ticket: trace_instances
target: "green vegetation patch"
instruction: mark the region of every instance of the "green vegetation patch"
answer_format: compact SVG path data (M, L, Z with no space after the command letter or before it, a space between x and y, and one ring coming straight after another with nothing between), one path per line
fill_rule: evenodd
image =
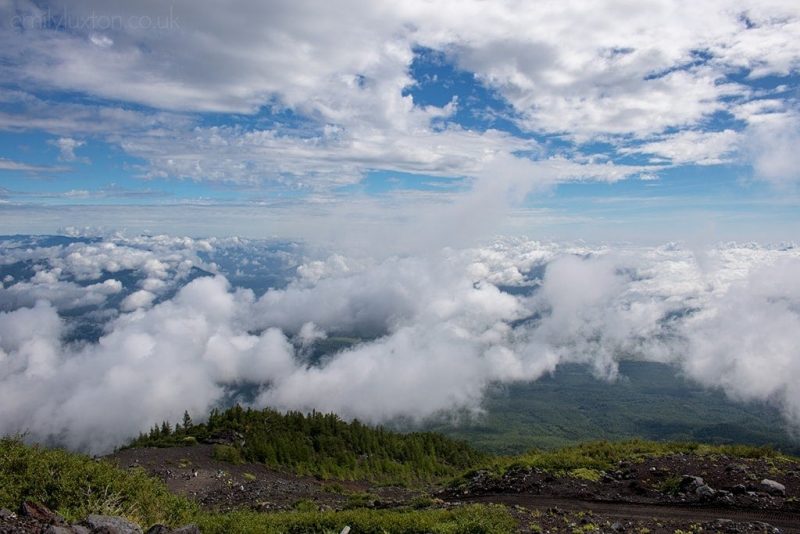
M107 462L56 449L47 449L35 446L27 446L17 438L1 438L0 443L0 507L15 509L25 500L37 501L60 513L71 521L80 520L92 513L120 515L143 525L158 523L177 525L188 523L197 512L196 506L188 501L169 493L164 484L150 477L141 469L121 470Z
M595 469L583 468L578 468L570 471L569 475L574 478L591 481L592 482L599 482L602 477L602 472Z
M800 456L800 446L787 431L780 411L763 403L743 403L730 400L723 392L708 389L683 377L673 366L654 362L622 361L619 365L620 375L625 378L612 383L596 377L590 365L563 364L552 374L535 381L491 386L485 395L482 415L475 416L466 411L458 415L459 425L452 425L452 416L424 425L425 430L438 431L450 437L466 440L477 449L498 454L516 455L533 448L550 450L591 440L603 439L613 441L635 438L662 441L689 441L707 443L773 444L777 449Z
M264 514L252 512L233 512L225 514L209 514L199 516L197 523L205 534L284 533L292 534L311 533L338 533L346 526L350 526L353 532L361 534L384 534L388 532L395 534L439 533L446 534L481 534L508 533L516 531L516 523L505 507L497 505L469 505L448 509L405 511L375 510L350 510L338 512L287 512Z
M172 426L166 422L153 427L149 433L140 435L130 446L181 446L189 438L199 441L225 441L229 444L216 444L213 453L215 458L232 463L247 461L261 463L278 468L288 468L299 474L314 475L324 479L369 479L377 482L410 483L454 476L487 460L487 456L478 452L465 443L432 432L397 433L378 427L367 426L357 421L347 423L334 414L288 412L284 414L271 409L255 410L235 406L223 412L212 410L207 423L194 424L186 413L183 423Z
M294 512L266 513L246 512L216 513L200 512L196 505L183 498L170 494L163 483L147 475L140 469L122 470L105 461L92 459L84 455L26 445L16 438L0 439L0 507L15 509L25 500L40 502L64 515L69 521L78 521L93 513L121 515L145 527L157 523L177 526L195 522L206 533L339 533L345 525L360 533L506 533L515 531L515 521L504 507L492 505L460 506L452 509L404 510L382 510L358 509L342 511L318 511L315 503L307 500L299 501Z
M580 469L602 471L612 469L621 461L640 461L647 457L681 453L703 455L724 455L732 457L753 458L789 458L768 447L758 447L742 445L707 445L695 443L671 442L657 442L636 439L616 442L596 441L549 451L532 451L514 459L514 463L551 471L566 472Z
M241 451L237 448L233 446L219 444L212 447L212 457L217 460L227 462L233 464L240 464L244 463Z

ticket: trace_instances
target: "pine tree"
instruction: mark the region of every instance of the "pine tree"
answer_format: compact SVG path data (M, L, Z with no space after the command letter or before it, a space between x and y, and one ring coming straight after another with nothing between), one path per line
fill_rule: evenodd
M192 419L187 409L184 413L183 418L183 428L188 431L193 425Z

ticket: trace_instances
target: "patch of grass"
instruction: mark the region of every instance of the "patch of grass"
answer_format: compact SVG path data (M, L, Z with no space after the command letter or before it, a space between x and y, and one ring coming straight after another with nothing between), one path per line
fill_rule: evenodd
M516 522L504 507L496 505L469 505L447 510L441 509L414 511L370 510L362 509L337 512L286 512L266 514L251 512L233 512L225 514L206 514L198 517L197 524L205 534L242 534L254 532L269 534L287 533L291 534L339 532L346 526L351 526L351 532L362 534L420 534L424 533L443 534L504 534L516 531Z
M783 456L769 447L757 447L741 445L709 445L686 442L658 442L636 439L616 442L604 441L589 442L552 451L533 451L516 458L521 464L553 471L567 471L583 468L603 471L614 468L620 461L641 461L647 457L656 457L679 453L705 455L723 455L748 458L769 458Z
M483 465L481 469L473 469L450 482L450 487L456 488L478 475L486 477L502 477L504 473L514 468L527 467L536 468L562 476L571 476L588 480L599 481L603 472L617 469L620 461L640 462L649 457L658 457L677 453L748 458L764 458L772 464L797 464L800 460L776 451L770 447L758 447L742 445L710 445L688 442L659 442L635 439L615 442L604 441L589 442L548 451L534 450L516 457L496 457Z
M163 483L150 477L141 469L121 470L105 461L92 459L87 456L59 450L25 445L19 438L1 438L0 443L0 507L15 509L25 500L37 501L60 513L70 520L80 520L92 513L120 515L145 526L161 522L175 526L189 522L197 512L197 505L171 494Z
M245 462L239 449L235 447L227 445L214 445L212 452L212 457L217 460L239 465Z
M250 482L257 480L257 478L254 474L246 472L241 476L247 481L252 481Z
M322 491L327 493L340 494L344 494L346 490L340 483L335 482L333 483L328 483L322 486Z
M585 468L577 468L570 471L569 475L574 478L585 480L593 482L599 482L602 477L602 472L595 469Z
M294 503L293 507L294 511L307 513L308 512L317 512L318 508L317 504L313 501L309 499L302 499Z
M369 508L373 507L378 499L376 495L366 492L355 492L348 495L345 507L349 509L362 508Z
M675 495L679 492L682 479L682 476L676 475L667 478L657 485L656 489L663 493L671 495Z
M419 509L429 508L433 506L437 501L431 497L427 495L421 495L413 498L409 503L410 508Z

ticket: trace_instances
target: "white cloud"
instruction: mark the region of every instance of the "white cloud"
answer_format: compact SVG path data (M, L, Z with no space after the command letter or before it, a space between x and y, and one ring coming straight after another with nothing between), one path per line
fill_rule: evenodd
M742 141L742 135L734 130L727 129L722 131L708 132L696 130L686 130L637 145L621 149L621 153L630 154L635 153L652 155L657 163L666 161L673 164L683 164L690 163L702 165L714 165L733 161L733 156Z
M28 173L40 173L61 172L67 169L61 167L42 165L34 165L11 160L4 158L0 158L0 171L14 171Z
M800 152L798 148L800 144L800 113L789 111L782 111L771 113L764 113L751 117L752 123L747 132L747 149L746 154L751 161L756 177L767 181L778 186L785 186L800 183Z
M145 290L139 290L127 296L122 302L120 306L121 310L126 312L135 310L141 308L149 307L155 299L156 295L149 291Z
M270 184L315 191L359 181L366 170L377 168L452 176L477 176L493 155L540 149L531 143L494 130L483 133L435 126L435 120L450 116L462 103L422 107L403 91L415 83L408 71L418 45L440 51L496 91L514 107L517 124L525 130L562 135L577 141L600 139L624 147L630 138L647 139L654 154L670 158L674 164L727 162L731 134L704 132L705 121L716 112L734 110L753 97L751 88L728 77L738 69L751 69L750 78L796 73L800 56L800 12L794 2L776 1L753 6L738 0L691 3L657 2L635 7L619 2L521 6L513 2L379 2L321 6L314 2L295 2L290 6L240 1L223 10L198 8L196 3L141 2L122 6L87 0L43 7L19 1L7 14L18 22L0 32L5 53L16 58L24 48L26 61L8 61L5 72L23 87L73 90L121 102L141 104L169 112L132 111L120 105L49 104L27 94L7 90L3 98L24 100L25 114L0 113L0 125L16 129L44 128L67 139L99 133L145 161L144 176L220 181L253 186ZM245 127L197 127L189 112L258 113L265 110L293 112L300 123ZM44 19L68 13L66 31L52 31ZM705 149L689 147L693 135Z
M34 439L51 439L97 452L111 448L160 419L177 420L186 408L199 416L224 399L227 390L249 383L261 388L256 404L288 409L334 410L345 416L377 422L400 416L417 419L455 408L478 410L488 383L536 379L565 362L584 362L599 376L615 379L618 359L623 356L674 363L688 376L741 400L765 400L782 408L790 425L800 425L800 390L793 384L800 318L800 289L793 275L800 265L798 248L732 244L694 251L673 245L656 248L606 247L548 244L513 239L474 249L447 249L423 255L379 259L333 255L326 260L309 262L287 288L271 290L258 300L250 291L232 289L223 277L200 278L183 287L172 299L116 317L97 343L80 346L60 344L64 326L54 307L44 301L0 315L0 347L3 357L0 427L4 433L28 429ZM375 336L310 368L303 357L310 341L336 332ZM538 288L526 296L501 292L494 284L523 284ZM171 244L158 254L162 264L182 240L162 237L141 242ZM103 291L114 292L117 285L109 281Z
M71 162L76 161L88 162L88 160L84 158L80 158L75 154L75 150L85 144L85 142L68 137L62 137L52 142L59 149L60 153L59 159L65 161Z

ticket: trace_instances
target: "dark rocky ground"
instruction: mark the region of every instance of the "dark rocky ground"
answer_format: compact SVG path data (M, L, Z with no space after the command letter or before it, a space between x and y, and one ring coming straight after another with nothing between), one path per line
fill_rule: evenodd
M710 506L722 508L800 512L800 465L781 458L746 459L707 455L672 454L667 456L646 458L639 462L620 462L615 469L607 471L575 472L558 476L540 469L528 467L513 467L500 477L489 471L478 471L458 485L442 492L442 497L461 498L473 495L514 494L542 495L591 501L690 506ZM600 480L589 480L593 475Z
M374 507L395 507L409 502L423 494L423 490L392 486L380 486L361 481L325 481L270 469L258 464L235 465L212 459L212 445L199 444L191 447L167 448L137 448L120 451L111 457L121 468L141 467L165 482L170 491L195 499L205 507L223 511L239 508L249 508L257 511L288 510L294 509L300 502L311 501L323 509L340 509L362 505Z
M518 466L501 475L488 471L477 471L455 485L411 488L377 485L362 481L325 481L283 472L252 464L233 465L213 459L211 445L198 445L189 447L127 449L110 457L122 468L142 468L165 482L170 490L198 501L205 508L219 510L246 508L267 512L300 508L339 509L354 507L456 507L468 502L502 503L517 517L520 532L532 532L584 534L592 532L654 534L659 533L800 533L800 469L796 463L778 458L745 459L728 457L675 454L633 462L621 462L609 471L583 471L555 474L540 469ZM138 531L99 529L87 524L69 525L59 518L35 516L22 510L16 512L0 511L0 534L15 532L64 534L79 533L131 534ZM761 483L768 479L780 485Z

